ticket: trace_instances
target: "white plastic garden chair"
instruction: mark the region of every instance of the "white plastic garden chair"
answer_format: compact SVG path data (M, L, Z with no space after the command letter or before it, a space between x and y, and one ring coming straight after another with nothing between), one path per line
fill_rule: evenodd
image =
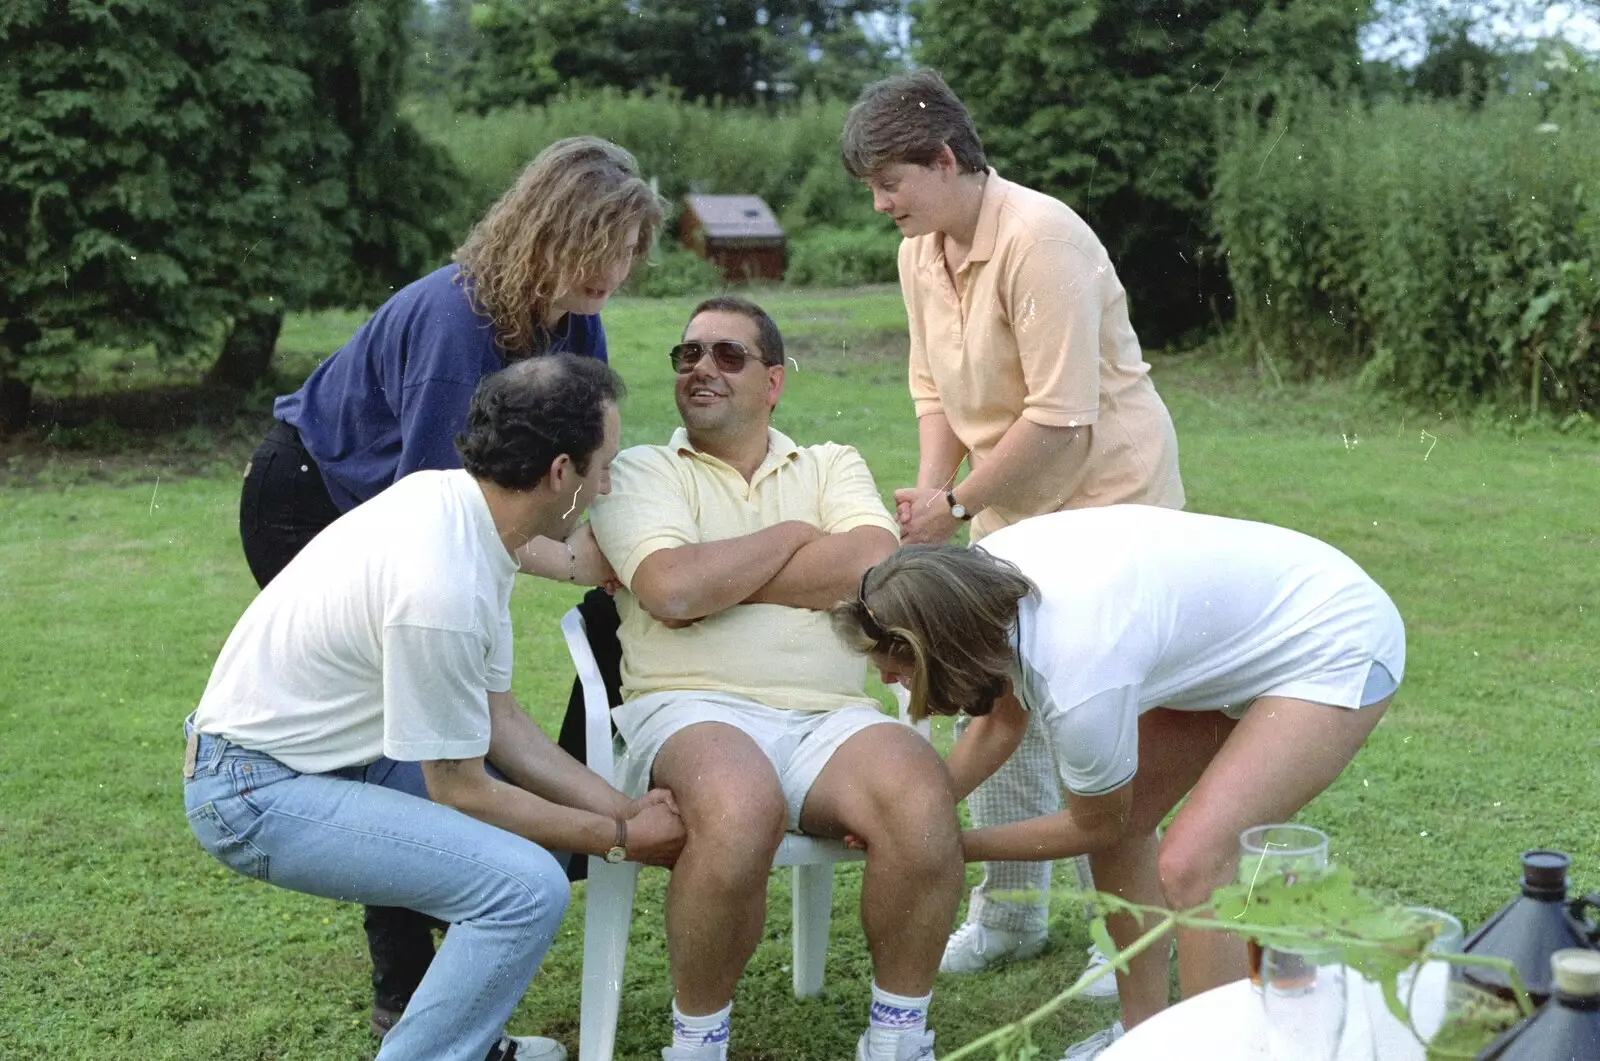
M613 1055L625 958L640 863L609 864L597 856L589 856L585 908L584 949L580 1012L579 1061L610 1061ZM832 864L863 859L863 853L846 847L842 842L790 833L782 841L772 865L792 868L793 987L796 997L812 997L821 992L831 916ZM584 693L587 765L607 781L614 782L615 761L622 749L612 730L607 693L578 608L572 608L561 620L562 631ZM905 716L905 697L900 695L902 720ZM926 725L917 728L927 736Z

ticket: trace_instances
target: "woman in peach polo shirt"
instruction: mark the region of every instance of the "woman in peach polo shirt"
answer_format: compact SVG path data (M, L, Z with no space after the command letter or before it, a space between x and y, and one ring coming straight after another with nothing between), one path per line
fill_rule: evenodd
M872 190L876 210L890 215L905 237L899 252L899 274L909 320L911 390L918 420L920 454L916 487L896 490L897 513L906 543L943 543L970 520L972 541L1021 519L1063 509L1136 503L1179 509L1184 503L1173 422L1152 384L1128 315L1125 293L1103 245L1083 219L1058 200L1004 179L989 167L973 121L959 98L933 70L922 70L868 85L848 115L840 142L844 166ZM1045 939L1050 863L988 863L964 924L950 939L943 970L962 973L1039 953ZM1047 734L1035 723L1011 761L968 799L974 823L987 827L1052 813L1060 807L1053 748ZM969 474L956 482L964 460Z

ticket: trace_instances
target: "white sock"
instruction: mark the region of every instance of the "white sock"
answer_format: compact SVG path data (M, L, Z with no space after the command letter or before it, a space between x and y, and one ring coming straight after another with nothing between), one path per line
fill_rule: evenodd
M730 1030L731 1002L715 1012L707 1015L695 1016L682 1014L674 998L672 1006L672 1048L694 1050L708 1058L713 1056L720 1061L725 1060Z
M874 981L872 985L872 998L867 1035L867 1061L897 1061L898 1044L905 1033L920 1034L926 1031L927 1013L931 1000L931 992L919 998L901 996L885 991Z

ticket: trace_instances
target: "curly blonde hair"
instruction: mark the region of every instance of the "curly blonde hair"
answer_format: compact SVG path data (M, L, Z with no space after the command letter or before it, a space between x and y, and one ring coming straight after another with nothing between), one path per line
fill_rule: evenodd
M558 140L541 151L473 229L454 257L474 309L492 321L495 343L509 360L545 352L551 338L543 322L555 299L601 274L621 256L620 240L635 221L639 225L638 239L631 251L634 261L647 255L663 213L661 199L640 176L635 158L625 149L597 137L581 136Z

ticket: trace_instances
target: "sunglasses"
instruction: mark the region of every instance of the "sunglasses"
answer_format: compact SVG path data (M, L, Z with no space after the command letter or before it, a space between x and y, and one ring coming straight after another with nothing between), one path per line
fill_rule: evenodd
M743 343L730 340L719 340L710 342L684 342L673 347L669 352L669 358L675 371L679 374L690 373L706 355L710 354L721 373L732 374L741 372L749 360L762 360L759 356L750 352Z

